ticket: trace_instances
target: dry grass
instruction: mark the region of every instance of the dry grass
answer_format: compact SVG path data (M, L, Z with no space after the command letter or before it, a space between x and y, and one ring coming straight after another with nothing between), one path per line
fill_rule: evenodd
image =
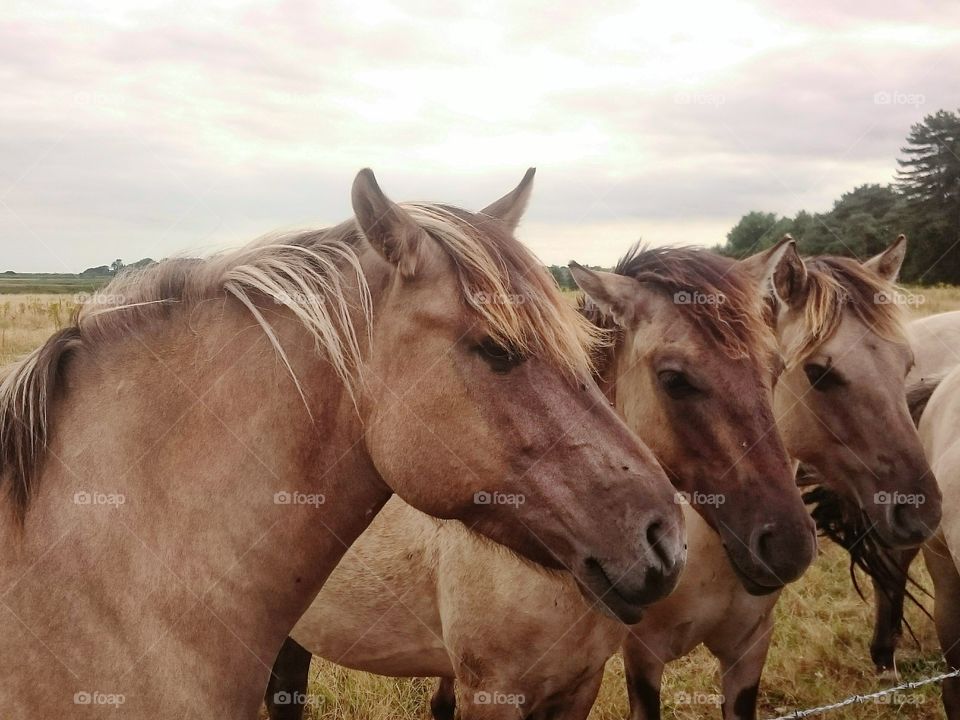
M859 599L850 584L846 555L835 546L823 546L820 558L801 580L785 590L777 609L778 621L761 688L760 718L769 717L799 708L822 704L856 693L867 693L888 685L875 677L868 648L872 627L872 605ZM348 670L317 660L311 674L312 703L306 715L309 720L417 720L428 716L428 701L434 685L430 680L396 680ZM48 334L68 321L77 304L74 297L65 295L0 295L0 363L5 363L39 345ZM720 716L716 707L681 703L683 693L719 693L715 660L703 648L668 667L663 684L664 717L682 720ZM936 685L903 693L908 702L901 706L871 704L842 709L825 717L831 720L873 720L892 718L919 720L942 717ZM919 636L920 648L905 638L899 657L900 672L906 681L936 673L942 666L932 625L916 608L908 609L908 618ZM627 708L622 663L617 656L608 663L605 681L591 720L609 720L626 717ZM960 287L912 288L923 301L910 309L917 315L960 309ZM931 586L920 562L914 568L924 586Z
M59 294L0 294L0 367L28 352L39 345L53 332L70 322L82 296Z
M768 718L797 709L822 704L856 693L865 694L891 685L875 676L868 649L872 627L872 605L858 598L849 581L847 555L835 545L825 545L817 562L800 581L785 590L777 607L778 621L761 688L759 718ZM310 689L312 703L305 716L311 720L367 720L420 719L426 717L433 682L421 680L397 680L344 669L324 661L313 662ZM667 667L662 692L663 717L687 720L720 716L716 707L686 703L683 696L720 694L716 662L703 647ZM871 704L840 709L827 717L848 720L900 719L925 720L942 716L937 685L902 693L902 706ZM932 624L914 607L906 613L920 640L920 647L905 638L898 659L902 680L918 679L938 672L943 668ZM608 662L603 686L590 720L619 720L628 716L622 661L618 655ZM931 585L921 563L916 564L915 573L922 584Z

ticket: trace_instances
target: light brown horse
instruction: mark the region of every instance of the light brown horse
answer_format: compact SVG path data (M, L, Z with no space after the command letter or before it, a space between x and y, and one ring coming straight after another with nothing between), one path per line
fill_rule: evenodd
M432 704L436 718L450 718L456 705L462 718L585 718L596 696L605 662L622 642L626 628L607 619L577 593L569 575L546 572L482 539L459 522L437 522L394 498L347 554L291 635L306 651L290 643L285 649L267 699L273 719L298 717L310 652L357 669L398 676L439 676L444 678ZM605 390L631 425L648 442L690 504L679 505L702 514L729 539L727 557L740 568L743 583L753 591L768 592L799 576L814 556L813 526L802 505L785 450L773 428L772 389L779 366L774 335L764 317L766 281L781 257L740 264L699 249L633 249L612 273L593 272L573 265L574 277L591 299L589 315L616 334L601 364Z
M940 497L908 411L904 383L912 361L898 305L886 301L903 259L905 240L901 237L880 255L862 265L851 259L827 257L802 261L794 253L773 278L779 303L775 322L787 365L775 392L778 423L791 454L814 467L828 483L860 505L879 531L895 546L915 544L930 536L940 519ZM665 665L704 643L720 663L723 694L722 713L726 720L755 719L758 688L773 628L773 612L779 593L760 598L747 595L739 586L735 569L722 562L721 539L695 517L688 516L689 562L676 593L654 605L644 619L632 628L623 649L633 720L660 718L660 681Z
M843 495L819 487L816 493L818 502L815 517L826 533L851 551L851 561L870 575L874 590L875 617L874 630L870 645L870 655L881 678L894 679L898 677L895 654L902 635L904 620L903 607L908 594L909 570L912 562L920 552L920 548L892 549L874 537L871 523L865 519L858 506ZM960 362L960 310L918 318L908 323L906 329L914 357L914 364L907 376L908 402L914 419L917 423L934 386Z
M576 587L622 620L635 621L642 606L672 590L684 559L682 518L668 481L652 455L627 429L590 378L589 355L597 333L568 306L543 268L511 235L529 198L532 170L517 189L478 214L434 204L394 204L365 169L356 177L352 197L356 218L330 229L270 238L208 261L164 262L140 274L120 277L81 311L78 320L6 372L0 384L0 472L7 494L0 524L0 709L19 720L100 717L120 705L126 717L255 718L276 652L343 553L394 492L427 513L459 520L532 560L569 569ZM517 507L479 501L484 492L524 499Z
M955 366L933 391L920 420L920 435L943 494L943 520L935 536L923 546L924 559L933 581L935 593L935 619L938 638L949 669L960 668L960 467L960 368ZM955 677L944 680L942 688L944 708L948 720L960 720L960 679Z

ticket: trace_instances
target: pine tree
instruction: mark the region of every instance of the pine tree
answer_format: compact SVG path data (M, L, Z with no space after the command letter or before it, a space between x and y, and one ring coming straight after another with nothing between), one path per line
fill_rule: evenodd
M907 275L923 282L941 281L955 283L960 282L960 179L960 117L957 113L941 110L912 127L907 139L907 146L901 149L905 157L899 160L897 185L906 201L905 217L913 243Z

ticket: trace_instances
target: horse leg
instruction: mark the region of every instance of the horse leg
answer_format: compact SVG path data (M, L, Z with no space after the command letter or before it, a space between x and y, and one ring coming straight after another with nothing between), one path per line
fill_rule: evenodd
M598 672L582 681L562 702L560 706L545 715L545 720L586 720L595 702L601 686L604 674L603 666Z
M451 678L440 677L438 681L436 689L431 699L430 703L431 713L434 720L454 720L456 707L456 695L455 680Z
M630 632L623 646L623 656L630 710L630 720L660 720L660 692L662 676L665 664L644 644L642 639Z
M285 641L276 659L268 684L265 699L270 720L301 720L303 712L303 702L306 695L309 671L312 654L289 637Z
M870 642L870 656L879 673L893 672L895 678L897 673L896 653L898 644L903 634L903 601L907 591L907 574L910 570L910 564L920 551L920 547L906 550L891 550L890 555L897 570L896 579L890 587L884 588L874 579L873 584L873 598L876 605L873 632L873 638Z
M460 687L457 693L457 708L459 720L520 720L528 716L527 711L517 704L492 700L496 695L492 692L488 692L481 690L470 690Z
M937 634L949 670L960 669L960 613L956 612L960 604L960 574L948 552L945 544L934 539L929 545L924 547L924 556L926 564L934 583L935 604L934 615ZM955 677L942 681L942 697L947 720L960 720L960 678Z
M710 648L720 661L723 700L722 713L724 720L755 720L757 716L757 701L760 681L772 636L773 622L773 613L769 612L757 625L756 628L734 647L724 648L718 652Z

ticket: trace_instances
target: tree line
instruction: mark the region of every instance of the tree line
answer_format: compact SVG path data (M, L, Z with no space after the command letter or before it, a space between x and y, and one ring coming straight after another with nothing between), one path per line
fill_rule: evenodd
M743 216L727 235L726 243L714 249L731 256L743 257L773 244L787 232L797 240L799 250L805 255L838 254L864 259L881 251L901 232L907 235L911 245L901 275L902 281L926 284L941 282L960 284L960 122L960 115L942 109L912 126L898 160L899 167L894 184L863 184L842 195L829 212L821 213L799 212L795 217L783 217L771 212L753 211Z

